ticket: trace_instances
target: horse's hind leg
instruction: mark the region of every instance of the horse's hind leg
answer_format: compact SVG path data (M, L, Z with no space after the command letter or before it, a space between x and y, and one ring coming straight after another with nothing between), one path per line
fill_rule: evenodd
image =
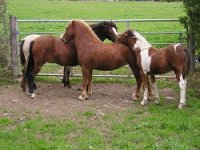
M150 77L152 85L153 91L155 95L155 103L158 104L160 103L160 99L158 91L157 84L156 80L155 75L150 75Z
M35 97L34 90L34 85L35 75L32 73L30 73L28 77L28 83L29 93L31 96L31 98L34 98Z
M70 80L69 81L70 72L72 67L68 66L65 66L63 72L63 77L62 81L64 85L64 87L72 88L71 87Z
M26 91L26 83L25 70L23 68L22 73L22 78L21 85L20 85L23 91Z
M35 78L37 74L40 70L42 66L43 65L37 65L35 64L33 71L29 73L28 79L28 83L29 93L31 96L31 98L34 98L35 96L34 92L35 88Z
M180 102L178 108L181 109L186 105L186 83L187 83L186 79L183 79L183 77L181 73L175 73L176 75L176 77L179 83L180 91Z

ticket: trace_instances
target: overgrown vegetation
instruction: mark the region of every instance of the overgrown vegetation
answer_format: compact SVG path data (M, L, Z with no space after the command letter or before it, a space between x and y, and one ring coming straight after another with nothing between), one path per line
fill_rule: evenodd
M195 59L195 54L198 55L200 55L200 16L200 4L199 0L183 0L183 3L185 8L186 16L180 18L181 23L182 23L187 30L188 34L188 39L190 50L190 55L192 62L191 67L191 71L194 71L195 64L194 57Z
M11 70L8 71L7 69L8 69L7 67L10 62L9 52L9 25L8 20L9 22L7 10L7 5L5 0L0 0L0 80L4 79L8 79L9 75L11 72Z

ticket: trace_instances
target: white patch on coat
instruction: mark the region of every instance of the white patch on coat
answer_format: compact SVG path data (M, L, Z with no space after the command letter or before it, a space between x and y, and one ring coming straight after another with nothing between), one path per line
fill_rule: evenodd
M151 47L153 46L149 43L148 42L141 34L136 31L133 31L133 35L136 35L134 36L138 39L137 40L135 44L134 48L138 48L142 51L150 48Z
M175 52L177 47L177 46L181 45L179 44L178 44L174 45Z
M37 38L41 36L42 35L38 35L35 34L31 35L30 35L24 38L23 51L25 58L26 62L28 58L29 57L29 53L30 43L36 39Z
M149 57L148 50L147 48L146 50L144 50L140 52L141 58L141 63L143 72L146 74L150 71L151 57L150 55Z

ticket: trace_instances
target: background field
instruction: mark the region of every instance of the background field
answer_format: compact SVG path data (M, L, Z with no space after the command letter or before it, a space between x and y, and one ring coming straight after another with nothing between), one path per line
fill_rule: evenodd
M158 2L154 3L150 2L118 2L114 3L110 2L70 2L62 0L58 1L38 0L37 2L32 0L27 3L23 0L13 1L15 0L8 0L8 8L11 15L17 16L18 19L59 19L84 19L88 20L89 19L93 20L100 19L104 20L127 19L177 19L181 16L183 16L185 12L184 12L182 3L168 3L164 2L162 3ZM149 32L184 32L185 30L182 25L178 22L130 22L130 28L137 29L140 33ZM34 23L20 22L19 25L19 40L25 36L29 34L40 32L57 32L61 33L65 31L66 23ZM148 41L152 43L179 43L179 34L174 35L170 34L144 34ZM60 74L62 71L62 67L55 66L49 67L44 66L42 72L50 72L54 73L59 72ZM109 72L104 73L111 74L127 74L127 69L118 69L120 70ZM124 23L117 23L119 33L127 29L125 21ZM80 74L79 69L74 70L74 74ZM184 33L182 38L186 40L186 36ZM153 46L160 47L164 45L155 45ZM99 74L101 72L95 72L95 74ZM54 36L58 36L61 34L57 34ZM55 68L59 68L55 72ZM183 40L184 44L187 41Z
M133 102L130 97L135 83L132 79L94 79L95 84L94 87L95 92L92 100L86 101L80 101L76 99L80 91L81 83L81 79L73 79L73 89L67 89L63 88L59 80L45 77L38 79L37 99L30 100L26 94L22 92L18 84L0 87L0 149L5 150L31 149L38 150L52 149L63 150L67 149L74 150L96 150L125 149L123 150L142 149L172 149L181 150L200 149L200 118L200 106L199 95L194 92L193 88L189 87L187 93L188 104L184 110L178 110L177 106L179 99L179 89L174 79L163 79L158 81L161 97L161 105L157 106L151 101L148 106L141 107L139 101ZM67 2L63 0L28 0L8 0L8 9L9 13L21 19L71 19L75 18L84 19L120 19L161 18L177 18L184 15L182 3L135 2L118 2L114 3L108 2ZM132 23L131 27L135 28L142 32L165 31L184 31L183 27L177 23ZM45 24L33 24L21 23L19 26L20 32L55 31L62 32L66 25L65 23L53 25ZM157 37L147 36L148 40L153 41L174 41L174 37L166 36L161 38ZM120 32L125 29L125 24L118 24ZM175 97L175 100L167 100L165 96Z

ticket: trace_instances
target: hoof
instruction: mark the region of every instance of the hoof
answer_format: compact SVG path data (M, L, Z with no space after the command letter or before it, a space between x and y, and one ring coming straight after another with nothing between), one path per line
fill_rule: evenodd
M160 100L158 99L156 99L155 102L156 105L160 104Z
M185 105L186 104L180 103L178 107L179 109L183 109Z
M22 84L19 86L21 87L23 92L26 91L26 85Z
M35 94L33 93L31 93L30 96L33 100L35 98Z
M151 101L153 99L152 96L149 96L148 99L148 101Z
M71 88L71 84L65 84L64 82L64 87Z
M26 91L26 87L22 87L22 91L25 92Z
M80 95L78 98L81 100L88 100L88 96L84 95L86 96Z
M135 94L134 92L131 96L133 100L138 100L138 98Z
M142 106L147 105L147 101L144 101L144 99L141 103Z

